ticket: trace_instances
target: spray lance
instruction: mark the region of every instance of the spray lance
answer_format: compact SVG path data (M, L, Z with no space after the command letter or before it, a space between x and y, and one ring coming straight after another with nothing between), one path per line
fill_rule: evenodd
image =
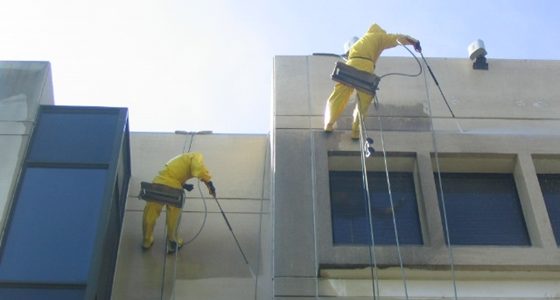
M208 188L210 193L216 202L217 205L222 215L227 226L233 237L239 251L245 263L248 267L253 277L255 277L255 273L254 273L244 252L239 242L225 213L220 204L216 195L216 190L211 180L207 182L205 182Z

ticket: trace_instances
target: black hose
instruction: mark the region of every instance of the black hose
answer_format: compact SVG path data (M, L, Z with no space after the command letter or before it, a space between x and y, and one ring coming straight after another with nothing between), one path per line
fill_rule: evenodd
M422 58L427 68L439 91L445 103L453 118L455 118L455 115L452 110L436 78L425 58L421 52L420 53Z

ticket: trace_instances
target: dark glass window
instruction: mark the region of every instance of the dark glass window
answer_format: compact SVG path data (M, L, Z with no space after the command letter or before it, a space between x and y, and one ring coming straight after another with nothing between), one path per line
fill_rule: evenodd
M0 279L8 277L11 281L54 283L86 283L93 253L93 247L97 234L98 220L100 220L102 199L107 178L107 169L93 169L27 168L23 176L19 198L14 207L8 234L5 239L0 272Z
M85 286L81 287L77 287L69 289L63 288L17 288L0 288L0 299L14 299L37 300L68 300L85 299Z
M441 173L441 177L445 202L451 245L514 245L529 246L530 242L514 179L512 174L468 173ZM445 230L441 197L439 189L439 178L435 172L436 186L440 200L440 210Z
M16 191L10 210L0 249L0 299L84 299L86 289L88 298L105 299L110 298L112 284L130 173L129 141L127 109L118 108L41 106Z
M371 244L370 226L362 183L362 173L357 171L330 171L330 189L333 239L334 245ZM396 220L400 244L418 245L423 243L419 219L416 195L412 173L404 172L390 172L391 187L396 216ZM368 181L371 198L371 205L374 234L375 245L396 245L391 208L385 172L368 172Z
M86 110L82 113L69 113L65 111L43 113L39 116L38 125L34 134L31 150L27 160L31 161L66 163L106 163L111 161L115 135L115 131L118 121L117 114L112 112L103 112Z
M547 209L550 221L553 228L554 233L557 245L560 245L560 174L538 174L538 178Z

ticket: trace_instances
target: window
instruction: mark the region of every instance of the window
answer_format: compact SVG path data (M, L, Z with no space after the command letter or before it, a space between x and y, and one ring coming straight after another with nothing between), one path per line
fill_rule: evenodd
M34 136L33 145L30 152L28 160L32 161L66 163L107 163L112 159L115 136L107 133L113 133L118 126L118 111L114 110L109 110L103 111L83 108L83 111L71 113L63 110L59 111L51 111L39 115L37 131Z
M9 231L6 238L0 271L1 279L5 275L12 279L31 282L86 282L91 262L98 221L100 219L102 199L108 171L104 169L52 168L27 168L23 177L19 199L15 205Z
M362 174L359 164L359 156L333 156L329 156L329 178L332 233L332 238L334 246L351 245L366 245L371 244L371 235L369 217L367 211L362 181ZM400 245L423 245L423 238L418 208L417 194L413 170L415 159L412 155L392 155L388 158L389 176ZM375 245L396 245L392 213L383 158L378 157L368 158L368 180Z
M0 299L80 299L84 297L108 300L110 296L122 219L122 213L130 175L127 110L118 108L72 107L41 106L17 187L0 249Z
M371 244L371 235L369 219L367 212L367 204L364 200L364 191L362 187L362 172L338 172L330 172L331 204L333 231L333 241L334 245L349 244ZM397 172L391 172L390 177L395 214L400 244L422 244L422 236L419 224L418 208L415 194L413 178L411 173ZM375 244L382 245L392 245L396 244L393 221L393 217L387 185L386 174L382 172L368 172L368 181L371 199L370 198Z
M553 230L557 245L560 245L560 174L537 174L538 178L541 189L547 209L549 217Z
M522 210L516 188L515 181L512 174L496 173L441 173L441 177L451 245L503 245L530 246L530 241L524 219ZM444 221L441 194L438 192L442 222ZM439 192L439 174L434 173L437 187Z
M548 215L557 246L560 246L560 155L542 154L532 155L535 169Z

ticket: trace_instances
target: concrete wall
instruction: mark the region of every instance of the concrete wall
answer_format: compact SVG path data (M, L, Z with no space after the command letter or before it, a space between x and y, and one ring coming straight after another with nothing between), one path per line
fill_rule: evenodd
M54 104L50 63L46 62L14 62L0 61L0 162L0 210L0 223L3 228L10 204L27 146L34 124L39 105L44 104Z
M540 172L560 173L558 141L560 137L560 87L556 83L560 73L560 61L498 60L488 59L489 71L473 70L471 61L464 59L427 58L454 115L449 110L433 80L428 76L411 77L390 76L383 78L379 87L379 105L370 107L366 125L378 151L383 147L389 154L414 157L413 171L418 191L419 207L425 246L401 248L411 298L454 297L453 274L459 296L476 299L508 299L518 297L537 299L560 295L560 252L554 238L536 175ZM370 277L368 247L333 247L332 242L328 172L333 167L330 158L338 153L358 153L360 145L350 139L351 112L354 103L349 104L332 135L322 132L323 116L326 101L334 85L330 76L336 60L331 57L303 56L279 56L274 61L273 163L274 243L274 295L276 299L326 296L353 299L371 298L372 284ZM445 245L433 174L438 164L442 170L506 172L514 175L532 245L528 247L452 247L456 274L450 272L450 251ZM404 288L395 248L387 246L374 248L377 259L386 267L378 272L381 296L404 298ZM381 75L393 72L415 74L419 67L412 58L382 57L377 64L376 74ZM358 163L347 157L347 163L359 171L359 156L354 156ZM378 156L367 162L372 169L383 160Z
M192 135L165 133L131 133L132 175L112 299L270 299L272 288L270 193L270 147L268 135L240 135L226 134ZM165 211L159 219L156 228L154 247L147 251L141 251L142 233L141 226L144 201L137 198L141 181L151 181L163 165L171 158L189 150L203 153L217 190L218 199L251 266L246 265L226 224L215 201L211 197L202 183L200 191L196 180L189 180L196 188L187 194L180 227L181 237L186 240L192 239L202 227L200 234L175 255L165 255Z

